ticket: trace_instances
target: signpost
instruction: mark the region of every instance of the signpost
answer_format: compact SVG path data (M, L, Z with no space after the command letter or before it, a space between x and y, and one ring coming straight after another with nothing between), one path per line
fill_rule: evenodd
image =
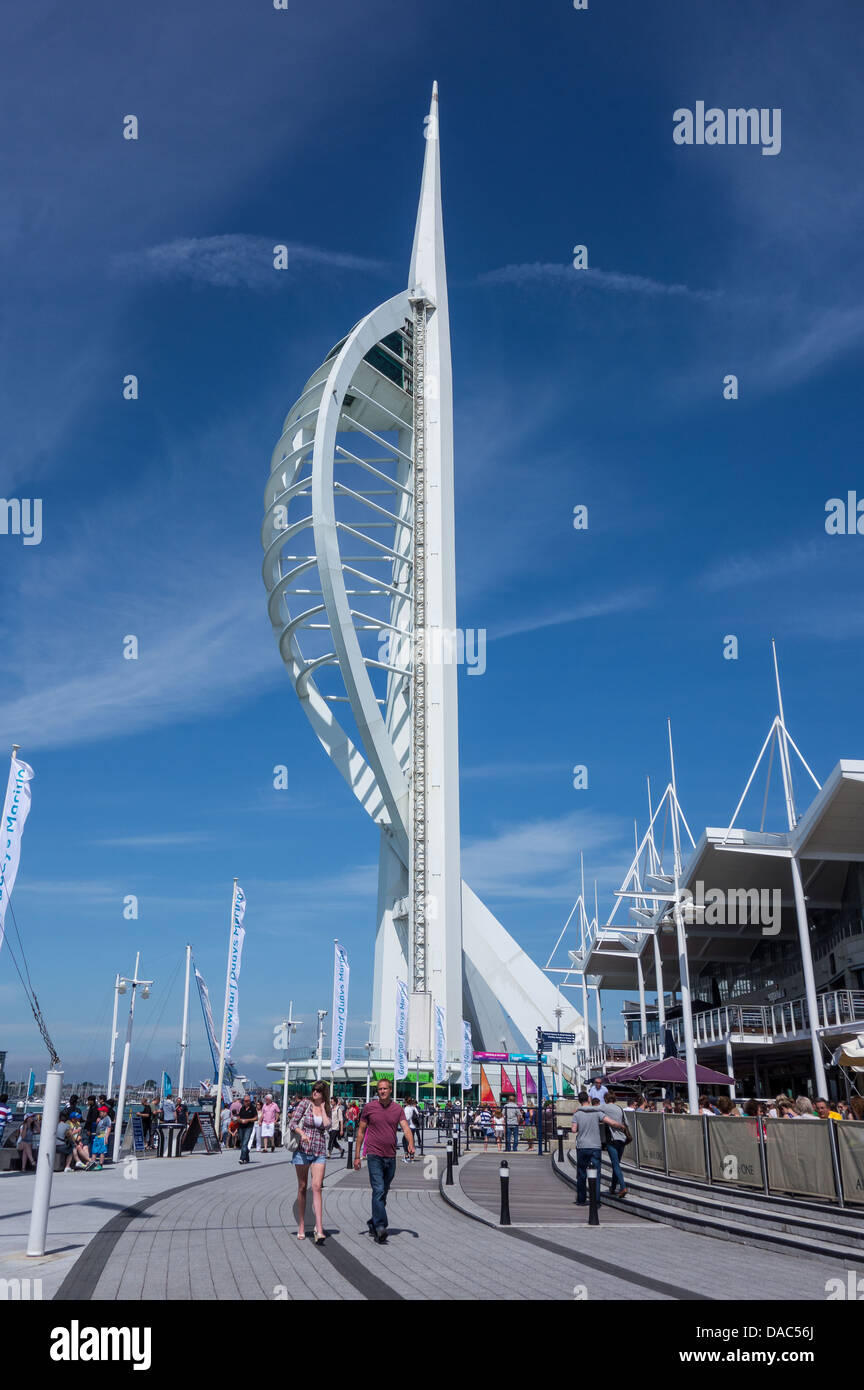
M563 1044L572 1046L575 1042L575 1033L567 1032L546 1031L538 1026L537 1031L537 1053L536 1057L538 1077L537 1093L538 1111L538 1155L542 1154L545 1123L545 1114L543 1104L543 1094L544 1090L542 1068L544 1057L544 1049Z

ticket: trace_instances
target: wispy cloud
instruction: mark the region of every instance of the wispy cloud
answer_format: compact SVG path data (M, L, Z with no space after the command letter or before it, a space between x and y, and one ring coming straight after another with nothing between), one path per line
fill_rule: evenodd
M796 329L785 343L753 366L756 377L771 385L786 386L795 384L817 373L836 359L861 346L864 341L864 303L849 307L834 307L818 313L805 327Z
M33 749L67 746L135 733L168 722L181 722L197 711L210 710L280 678L279 665L254 607L244 598L218 605L214 613L190 618L172 606L165 609L164 635L143 643L138 661L125 661L122 656L119 626L110 656L106 656L104 642L99 659L76 663L87 668L77 674L52 679L47 669L39 670L40 687L0 702L0 730L15 734L18 742ZM147 624L159 630L151 611ZM91 657L97 644L91 639ZM250 641L250 629L257 640Z
M632 838L632 822L616 815L575 811L558 819L540 819L504 828L492 835L467 841L462 850L463 877L480 897L572 902L578 892L579 852L585 853L586 876L591 883L596 876L601 889L617 887L626 868L627 855Z
M111 264L115 273L139 281L187 281L221 287L242 287L259 291L276 291L294 280L297 272L313 270L362 272L381 275L387 268L384 262L347 253L332 251L295 243L286 243L277 236L272 238L242 234L227 234L217 236L179 239L115 256ZM287 246L287 264L284 270L274 268L274 248L278 245Z
M107 847L140 848L158 848L183 847L211 842L217 837L210 834L194 831L182 831L153 835L145 835L111 838L94 841L96 845Z
M739 555L709 567L698 576L699 585L716 592L736 587L770 581L787 574L805 570L816 558L824 560L824 537L806 543L756 555Z
M489 640L501 639L548 628L615 614L636 611L646 607L656 598L657 590L652 587L638 587L625 590L600 599L586 601L573 607L545 614L538 613L526 618L490 628L488 635Z
M681 298L705 302L716 301L722 297L720 291L694 289L682 284L661 282L648 277L587 267L578 271L570 265L534 262L508 265L479 275L476 282L482 285L545 286L555 287L568 286L576 293L590 289L618 294L635 294L654 298L663 297Z

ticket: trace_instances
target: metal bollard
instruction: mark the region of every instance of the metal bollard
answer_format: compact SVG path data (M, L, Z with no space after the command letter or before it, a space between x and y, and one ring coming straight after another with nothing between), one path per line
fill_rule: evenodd
M470 1152L470 1131L471 1127L470 1123L466 1122L465 1141L465 1148L466 1152Z
M564 1158L564 1150L563 1146L564 1140L564 1131L562 1128L558 1128L557 1132L558 1142L558 1162L563 1164Z
M447 1165L446 1174L445 1185L454 1185L453 1172L453 1143L452 1139L448 1139L446 1145L447 1156L446 1161Z
M353 1158L354 1138L350 1135L347 1141L347 1161L346 1166L349 1170L353 1168Z
M454 1166L458 1166L460 1154L460 1136L458 1131L454 1131L453 1141L454 1159Z
M589 1205L588 1224L594 1226L599 1225L598 1204L598 1196L600 1173L599 1169L593 1161L587 1170Z
M509 1181L510 1173L508 1161L502 1159L499 1169L501 1188L500 1217L499 1224L503 1226L509 1226L511 1222L509 1203Z

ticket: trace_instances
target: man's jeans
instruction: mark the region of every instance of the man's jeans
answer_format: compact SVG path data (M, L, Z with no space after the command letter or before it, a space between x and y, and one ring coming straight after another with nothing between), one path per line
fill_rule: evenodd
M518 1147L519 1132L518 1125L514 1126L506 1126L505 1141L505 1145L506 1151L516 1151Z
M620 1158L625 1146L624 1141L611 1140L607 1142L607 1153L612 1169L612 1177L609 1189L610 1196L618 1188L622 1189L626 1188L626 1182L620 1166Z
M601 1206L600 1195L599 1173L601 1168L602 1148L577 1148L577 1203L585 1204L587 1197L587 1169L591 1164L595 1164L598 1171L597 1196L597 1206Z
M252 1132L253 1126L245 1124L242 1128L241 1157L242 1160L248 1160L248 1153L250 1141L252 1137Z
M367 1164L372 1193L372 1221L376 1229L381 1228L387 1229L388 1223L386 1205L386 1198L396 1170L396 1157L386 1158L375 1155L367 1155Z

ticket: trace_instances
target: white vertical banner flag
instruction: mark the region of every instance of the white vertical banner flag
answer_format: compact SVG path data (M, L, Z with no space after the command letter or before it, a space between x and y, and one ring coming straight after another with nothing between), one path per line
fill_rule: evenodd
M409 996L407 984L403 980L396 979L396 1009L395 1032L394 1065L394 1081L407 1078L408 1073L408 1053L407 1049Z
M210 1047L213 1064L217 1074L219 1066L219 1046L216 1036L208 988L196 965L195 974L204 1018L208 1041Z
M242 925L245 915L246 899L242 889L238 885L236 890L229 947L229 980L225 1056L230 1059L233 1042L235 1041L239 1026L238 997L238 985L245 931Z
M473 1084L473 1050L471 1024L463 1019L463 1036L462 1067L461 1088L470 1089Z
M345 1066L345 1049L347 1022L349 967L346 949L336 941L335 947L333 997L332 1010L331 1056L331 1070L334 1071Z
M0 947L4 939L6 910L15 884L19 863L22 832L31 804L30 783L34 775L32 767L13 755L0 829Z
M435 1083L440 1084L446 1082L447 1076L445 1018L443 1007L435 1004Z

